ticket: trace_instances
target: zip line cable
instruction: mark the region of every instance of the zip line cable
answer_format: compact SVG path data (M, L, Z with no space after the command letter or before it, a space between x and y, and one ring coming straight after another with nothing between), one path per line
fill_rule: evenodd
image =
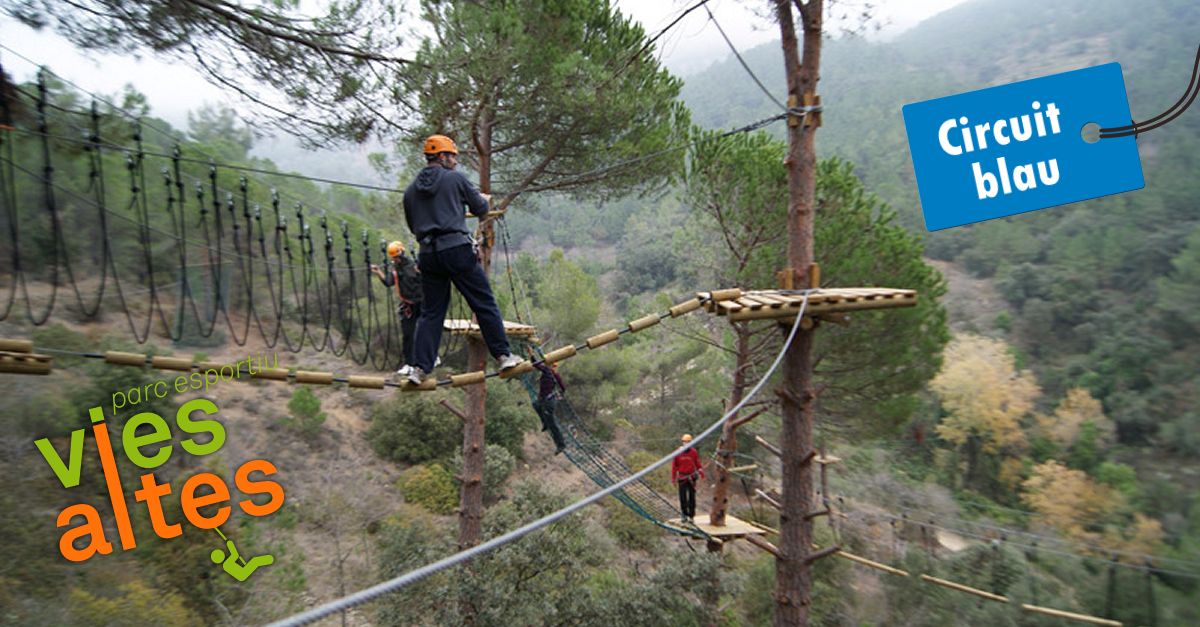
M493 192L495 196L515 197L521 194L549 190L568 185L589 182L593 177L640 163L661 156L685 149L709 140L705 138L673 144L657 151L634 157L609 165L572 175L566 180L540 185L535 185L523 190L511 192L503 191ZM404 189L369 186L305 175L276 172L250 167L193 158L181 157L143 150L141 154L163 158L178 159L184 162L227 169L253 172L271 176L282 176L299 179L372 189L385 192L404 193ZM784 113L759 120L721 133L718 137L722 138L758 129L785 118L790 114L802 114L810 110L816 111L817 107L801 108L791 111L781 104ZM87 144L89 140L58 135L48 135L49 138L70 143ZM131 147L110 143L99 144L112 150L129 151ZM31 136L38 136L42 133L25 129L13 129L18 133Z
M670 461L677 455L697 445L723 425L724 421L758 393L772 375L790 347L800 326L811 290L804 290L804 297L790 331L774 362L761 379L740 402L686 445L682 446L636 473L604 489L559 510L488 541L358 592L324 604L313 609L273 623L270 627L288 627L304 625L330 615L370 601L382 595L402 588L443 570L457 565L523 537L532 532L556 522L610 495L647 475Z
M180 161L202 165L216 165L223 169L233 170L288 178L370 190L391 193L403 194L405 190L401 189L300 174L296 173L269 170L255 167L225 163L217 163L213 161L186 157L179 157ZM86 145L91 142L85 138L75 138L52 134L49 138L65 142ZM164 158L174 158L170 155L150 150L142 150L143 155ZM102 143L103 147L113 150L129 150L129 148L118 144ZM12 129L19 133L27 135L38 135L38 132L24 129ZM61 111L85 115L85 112L71 110L61 107L53 107ZM30 97L28 92L17 87L18 92Z
M723 29L707 5L704 7L711 21L717 29L729 48L748 75L764 94L779 108L784 111L788 111L788 107L774 96L766 87L749 66Z
M494 192L493 194L515 199L522 194L556 189L589 182L601 175L697 145L711 140L713 138L698 138L677 143L656 151L571 176L564 180L533 186L517 191ZM801 107L796 109L758 120L742 126L722 132L715 138L723 138L760 129L764 127L793 115L803 115L810 111L816 111L820 107Z

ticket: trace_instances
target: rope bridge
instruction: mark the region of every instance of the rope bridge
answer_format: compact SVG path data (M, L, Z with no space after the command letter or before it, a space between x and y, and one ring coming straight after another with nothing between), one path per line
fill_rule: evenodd
M595 483L605 489L636 473L623 460L603 445L601 441L588 431L565 395L556 403L555 416L566 444L562 452L568 459ZM644 479L638 479L611 495L640 516L673 533L710 540L710 536L693 524L670 521L681 518L681 513L670 500L655 490ZM531 403L537 401L540 372L534 371L521 375L521 379L530 397Z
M285 199L284 194L240 175L237 168L184 156L184 147L173 137L158 152L146 132L158 129L134 119L101 114L95 102L88 112L55 105L43 70L34 89L15 91L16 127L0 130L0 232L5 241L0 270L8 285L0 285L0 321L14 320L21 314L32 326L43 326L63 304L86 320L98 317L104 304L120 309L136 342L143 345L154 336L180 343L213 336L223 327L235 344L242 347L256 331L265 347L296 353L307 347L379 369L394 369L402 363L396 295L367 272L372 262L387 263L382 241L374 246L367 228L354 238L348 222L334 224L324 211L314 216L299 199ZM133 144L123 147L104 138L115 134L130 137Z

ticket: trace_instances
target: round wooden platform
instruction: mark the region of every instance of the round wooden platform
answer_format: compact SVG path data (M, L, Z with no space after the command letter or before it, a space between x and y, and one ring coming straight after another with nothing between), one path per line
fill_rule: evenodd
M761 535L766 533L764 530L727 513L725 526L716 526L709 524L709 513L698 513L692 525L711 537L718 538L736 538L751 535ZM691 530L691 526L684 526L679 518L673 518L662 522L668 526L685 532Z

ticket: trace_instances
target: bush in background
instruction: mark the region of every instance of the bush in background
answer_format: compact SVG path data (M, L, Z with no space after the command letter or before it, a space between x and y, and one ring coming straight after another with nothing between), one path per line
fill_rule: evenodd
M311 439L318 434L327 417L325 413L321 411L321 404L319 398L307 387L299 387L294 393L288 404L289 416L283 422L288 426L296 430L305 437Z
M438 404L437 400L444 397L439 393L416 395L398 395L374 406L371 411L371 424L367 432L367 438L376 453L386 459L403 463L418 464L437 459L449 459L461 441L461 421Z
M426 466L420 465L411 467L402 474L398 482L398 486L406 501L423 507L432 513L448 515L453 513L459 501L458 491L450 472L437 463Z

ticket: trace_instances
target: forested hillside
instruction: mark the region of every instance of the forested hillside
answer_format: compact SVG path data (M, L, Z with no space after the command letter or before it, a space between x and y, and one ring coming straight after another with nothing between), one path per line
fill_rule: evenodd
M977 277L992 279L1009 307L976 331L1001 335L1016 346L1049 394L1060 395L1069 387L1084 386L1101 401L1116 423L1122 444L1147 445L1191 456L1200 453L1200 420L1194 408L1198 346L1194 310L1200 193L1200 117L1192 113L1138 140L1147 182L1143 191L925 235L929 256L953 262ZM1200 21L1200 6L1187 1L1167 1L1138 5L1108 0L1097 2L969 2L933 18L886 44L845 38L828 42L822 83L827 122L818 137L821 150L849 158L870 189L895 208L903 223L924 233L900 111L902 104L1115 60L1121 62L1135 120L1150 117L1172 105L1184 88L1197 42L1193 25ZM731 59L687 80L684 95L697 120L708 126L726 127L772 112L772 107ZM782 84L778 47L766 44L744 53L752 68L770 84Z

